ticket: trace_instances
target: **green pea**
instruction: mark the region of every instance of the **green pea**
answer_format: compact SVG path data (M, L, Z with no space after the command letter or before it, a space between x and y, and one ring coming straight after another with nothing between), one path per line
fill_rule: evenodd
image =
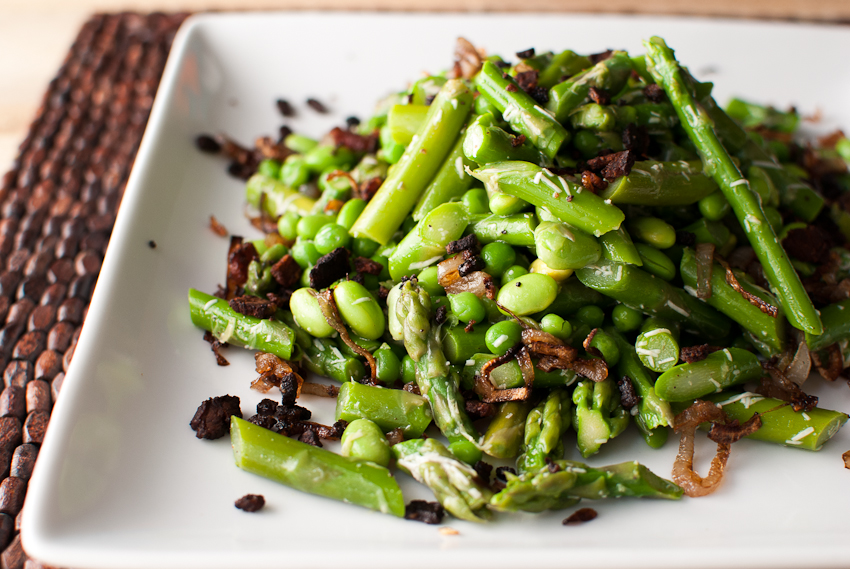
M522 331L522 326L512 319L495 323L488 329L485 335L485 342L490 352L496 355L502 355L508 351L521 341Z
M329 145L321 144L304 153L304 159L305 163L310 170L315 173L319 173L332 168L346 169L352 165L355 159L353 152L347 147L343 146L337 147Z
M349 231L365 208L366 204L365 200L359 198L355 198L347 201L340 210L337 219L337 223L342 226Z
M364 286L354 281L344 281L334 288L333 296L342 319L355 333L368 339L374 340L379 338L383 335L385 328L385 318L379 304Z
M325 338L332 335L336 332L327 322L322 312L318 301L316 297L318 293L313 288L305 287L296 290L292 295L290 299L290 310L297 324L311 335L318 338Z
M628 223L628 230L631 236L637 240L650 244L659 249L665 249L670 247L676 243L676 231L671 225L659 218L653 217L639 217L632 220Z
M520 265L512 265L507 269L503 272L501 281L503 287L509 282L529 273L529 271L524 267Z
M481 251L481 256L485 263L485 267L484 271L494 277L499 277L510 267L516 262L516 253L512 246L500 241L495 241L484 246Z
M283 238L290 242L295 240L298 236L297 231L297 225L301 217L295 211L289 211L280 217L277 224L278 232Z
M335 217L323 214L313 214L302 217L299 221L296 228L298 236L304 239L314 239L321 228L330 223L334 223L334 218Z
M373 462L384 467L389 465L392 454L389 443L380 428L370 420L361 418L350 422L341 436L341 452L343 456L356 458Z
M478 188L468 190L468 191L463 194L461 202L467 214L471 215L480 214L486 214L490 213L487 193L484 189Z
M383 344L380 348L374 351L373 355L376 361L376 374L378 379L388 385L395 383L401 376L401 361L387 344Z
M471 292L462 292L457 294L453 294L448 296L451 305L452 311L461 321L466 322L474 321L475 322L483 322L486 318L486 311L484 306L479 298Z
M556 298L558 291L558 283L551 277L541 273L530 273L519 277L505 284L498 294L497 301L503 306L517 316L524 316L544 311Z
M275 160L269 159L265 159L260 162L258 166L257 172L268 177L276 179L279 177L281 167L281 163Z
M732 210L729 204L722 192L718 190L698 201L698 207L702 216L711 221L720 221Z
M495 215L509 215L521 212L529 205L525 200L506 194L500 192L494 194L489 197L489 208Z
M355 237L352 241L352 251L354 255L369 258L375 254L380 246L380 244L366 237Z
M597 306L591 305L587 305L579 309L576 313L576 318L581 322L587 324L591 329L601 327L604 321L605 315L603 310Z
M416 378L416 362L408 355L404 355L401 361L402 382L407 383L415 382Z
M432 297L439 296L445 296L445 289L438 283L438 268L435 264L422 270L418 276L419 285Z
M309 267L314 265L322 255L319 252L313 242L301 239L298 239L293 245L290 252L292 256L302 269L306 269Z
M335 223L332 223L322 226L315 237L314 242L317 250L324 256L339 247L347 247L351 239L351 237L345 227Z
M640 255L644 270L654 275L667 281L674 279L677 273L676 267L669 257L657 249L644 243L636 243L635 245Z
M310 175L310 171L305 162L304 157L300 154L294 154L287 157L281 166L278 177L280 181L291 188L297 188L309 181Z
M567 341L572 334L572 327L569 321L566 320L556 314L548 314L542 318L540 322L542 330L562 340Z
M625 305L619 304L612 311L612 318L614 326L621 332L630 332L640 328L644 318L642 313Z
M318 146L318 141L303 135L293 133L287 136L284 140L284 145L288 148L299 154L303 154Z

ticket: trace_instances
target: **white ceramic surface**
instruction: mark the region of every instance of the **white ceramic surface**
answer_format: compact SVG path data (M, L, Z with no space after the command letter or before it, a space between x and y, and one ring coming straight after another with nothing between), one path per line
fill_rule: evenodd
M296 105L299 117L288 121L296 130L319 136L351 115L367 117L376 99L401 88L424 72L448 67L458 34L506 58L525 48L597 52L616 47L641 52L640 40L661 34L698 77L714 81L720 102L735 94L782 107L795 103L804 114L821 113L820 132L850 122L850 75L845 58L850 51L850 28L663 18L547 15L206 14L190 19L177 38L117 222L89 314L30 487L21 534L30 555L59 566L100 568L367 567L371 569L403 567L837 567L850 565L846 526L850 492L850 472L844 469L840 454L850 448L850 428L845 428L818 454L746 441L734 445L724 486L711 497L673 502L626 500L591 503L600 516L582 527L562 527L563 513L503 516L487 526L447 520L460 535L444 536L433 526L401 520L294 491L241 471L233 465L228 440L198 441L187 425L199 402L227 392L241 396L246 415L262 397L247 388L254 375L250 353L230 348L231 367L217 367L208 346L188 320L187 288L213 289L223 281L227 241L208 230L211 213L235 234L255 235L243 215L242 184L225 175L226 163L196 151L192 139L200 132L225 132L246 143L262 132L273 135L283 122L273 102L283 96ZM632 431L610 443L588 462L598 465L636 458L668 477L677 445L673 437L663 449L651 452ZM820 384L814 391L826 407L850 410L850 391L845 383ZM269 505L257 515L237 511L232 502L246 492L264 494ZM334 114L322 117L302 104L311 95L330 105ZM308 397L319 421L332 418L332 403ZM428 497L428 491L405 482L407 497ZM703 444L700 465L704 471L713 445Z

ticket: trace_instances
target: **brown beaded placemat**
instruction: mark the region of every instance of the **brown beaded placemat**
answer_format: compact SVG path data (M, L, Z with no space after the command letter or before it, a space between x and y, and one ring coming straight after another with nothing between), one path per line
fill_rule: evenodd
M24 553L19 535L20 515L28 483L51 412L75 348L120 202L147 121L174 34L188 14L120 14L97 14L84 24L55 78L51 82L10 171L3 178L0 193L0 365L0 480L0 569L43 567Z

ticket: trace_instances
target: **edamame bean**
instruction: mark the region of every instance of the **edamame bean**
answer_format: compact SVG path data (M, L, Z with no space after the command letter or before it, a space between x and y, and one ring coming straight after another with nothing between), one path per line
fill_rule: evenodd
M653 217L638 217L628 222L628 230L631 236L635 239L649 244L659 249L665 249L670 247L676 243L676 231L671 225L659 218Z
M340 210L336 222L347 230L350 230L356 220L365 208L366 204L365 200L358 198L352 198L346 202Z
M612 309L612 318L614 326L621 332L629 332L639 329L645 318L642 313L623 304L619 304Z
M521 341L522 331L522 326L514 320L505 320L492 325L487 331L485 335L485 342L490 352L496 355L502 355L508 351Z
M344 146L336 147L334 146L321 144L304 153L304 158L305 164L309 167L312 172L319 173L332 168L348 169L355 162L355 157L352 151L348 148Z
M389 465L392 454L388 441L377 425L368 419L357 419L348 424L341 438L341 452L343 456L370 461L385 467Z
M644 270L654 275L667 281L673 280L677 274L675 266L669 257L657 249L644 243L634 244L640 255Z
M557 283L561 283L565 281L574 273L574 269L566 269L560 270L549 267L543 260L538 258L533 261L529 267L529 273L538 273L547 275L553 278Z
M297 225L301 217L299 214L293 211L289 211L280 217L277 224L278 232L281 236L289 242L293 241L298 237L297 230Z
M278 177L283 183L291 188L295 189L308 182L310 175L310 171L305 162L304 157L300 154L294 154L287 157L283 163L279 171Z
M542 330L562 340L567 341L572 334L572 327L570 322L555 314L548 314L542 318L540 322Z
M346 228L336 223L330 223L321 227L315 236L314 243L317 250L324 256L339 247L347 247L350 242L351 238Z
M484 271L494 277L500 277L509 267L513 265L516 259L516 253L511 246L503 242L497 241L488 244L483 247L481 251L481 256L485 263L485 267Z
M354 281L344 281L334 288L333 296L342 319L355 333L368 339L374 340L379 338L383 335L385 328L385 321L383 312L377 302L364 286Z
M327 322L323 314L317 298L317 291L308 287L303 287L295 291L290 298L290 310L297 324L313 336L319 338L325 338L331 336L335 331Z
M395 353L394 353L387 343L383 343L380 348L374 351L373 355L376 361L376 375L378 379L386 384L390 385L396 382L401 376L401 362Z
M530 273L519 277L507 283L498 293L498 302L517 316L524 316L543 311L555 300L558 292L558 284L552 277L539 273Z
M729 204L722 192L718 190L698 201L698 206L699 210L703 217L712 221L719 221L727 215L731 209Z
M486 310L480 299L474 294L470 292L460 292L462 293L448 295L453 314L460 320L464 322L469 322L473 321L477 323L486 320Z
M298 237L313 240L321 228L326 225L334 222L334 218L335 217L323 214L313 214L302 217L298 222L296 229Z

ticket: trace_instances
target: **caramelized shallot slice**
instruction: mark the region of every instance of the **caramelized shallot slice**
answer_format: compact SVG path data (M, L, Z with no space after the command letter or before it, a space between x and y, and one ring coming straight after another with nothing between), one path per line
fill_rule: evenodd
M725 413L714 404L706 401L699 400L675 417L674 432L681 432L679 448L674 464L672 474L673 481L681 487L686 495L693 497L705 496L715 491L720 485L731 448L731 443L718 443L716 456L712 460L709 474L704 478L694 471L693 467L695 432L700 423L707 422L716 422L725 420Z

